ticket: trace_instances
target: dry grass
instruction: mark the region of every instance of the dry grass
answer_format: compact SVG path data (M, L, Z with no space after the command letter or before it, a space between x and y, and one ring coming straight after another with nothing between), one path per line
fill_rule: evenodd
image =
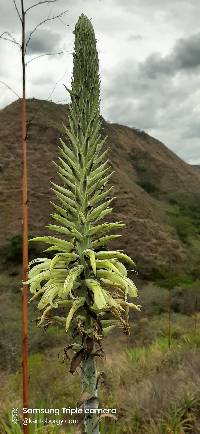
M144 303L143 313L131 325L131 335L128 339L117 329L105 342L106 359L98 361L98 369L105 372L105 383L100 385L99 394L102 407L117 408L119 418L116 426L110 421L105 420L105 428L102 422L102 434L107 434L106 428L109 428L108 434L175 434L185 434L198 433L200 417L199 393L200 387L200 318L197 314L197 321L195 325L194 317L172 312L172 322L171 326L172 342L171 350L168 349L168 315L166 311L159 315L154 314L158 307L166 305L165 291L150 285L146 293L146 308ZM56 329L49 329L45 332L35 327L35 323L30 321L36 313L30 309L29 316L29 361L30 383L30 406L37 407L75 407L80 394L79 373L73 376L68 373L69 363L61 363L62 359L63 347L67 344L65 334ZM18 288L18 282L19 276L2 275L0 286L1 316L0 330L1 334L1 354L0 361L2 368L0 383L1 393L0 418L6 418L12 407L21 407L21 379L20 346L21 339L20 324L20 307L21 295Z
M99 370L105 371L105 382L101 385L99 390L101 406L117 409L119 419L113 433L140 434L163 434L167 433L176 434L199 432L190 430L199 423L200 411L200 328L197 329L196 334L192 333L184 327L182 335L173 339L171 350L168 350L167 340L165 337L157 338L150 344L146 346L132 346L127 349L127 341L123 337L119 339L115 336L108 338L105 345L107 354L106 359L98 362ZM80 394L79 375L71 376L68 372L68 364L62 364L58 357L58 353L62 351L62 346L51 350L47 350L42 354L32 355L29 360L30 368L30 386L31 400L30 404L34 407L39 405L48 408L52 406L57 408L68 407L74 407ZM1 416L9 407L16 406L20 407L20 372L6 376L5 372L1 381L1 388L4 398L3 404L1 408ZM153 318L149 323L149 327L153 328L158 326L158 319ZM113 429L110 421L105 425Z

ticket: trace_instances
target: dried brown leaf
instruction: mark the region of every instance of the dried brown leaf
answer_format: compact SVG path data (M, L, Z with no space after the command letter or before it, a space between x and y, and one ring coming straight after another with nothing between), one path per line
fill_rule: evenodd
M102 371L98 373L97 377L96 386L96 390L98 387L99 383L105 383L106 375L104 371Z
M104 418L107 417L116 421L118 420L117 416L116 416L112 414L109 413L105 414L101 414L98 419L98 421L99 421Z
M96 397L92 395L88 392L82 392L82 393L77 404L78 407L82 406L85 402L87 402L92 399L96 398Z
M74 374L74 373L80 365L85 355L85 350L86 352L85 348L80 349L78 352L76 352L71 361L70 368L69 372L73 374Z
M68 351L73 348L73 344L71 344L67 346L64 348L64 357L68 359L69 361L70 359L68 355Z
M89 336L87 336L85 340L86 349L88 354L90 354L92 352L94 344L93 339Z
M111 414L107 413L109 414L101 414L98 418L96 425L95 424L94 429L96 428L101 419L108 417L108 418L112 419L116 422L118 419L115 415Z

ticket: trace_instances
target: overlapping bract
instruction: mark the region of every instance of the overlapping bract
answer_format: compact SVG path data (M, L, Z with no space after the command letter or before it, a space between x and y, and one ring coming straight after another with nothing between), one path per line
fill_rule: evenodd
M74 64L70 106L69 111L69 127L64 126L65 136L61 141L58 161L56 165L62 185L52 183L57 202L53 204L55 211L52 215L55 224L48 225L49 229L62 237L48 236L33 239L49 245L45 252L56 252L52 259L46 258L38 259L36 264L30 264L29 278L30 290L33 294L33 298L40 296L38 308L44 310L40 322L44 324L48 321L58 320L57 311L61 306L66 306L67 313L66 320L66 330L68 330L76 315L89 312L104 323L102 318L105 313L112 314L123 327L127 330L127 311L129 307L138 308L135 304L129 302L129 298L137 296L137 291L133 282L128 278L125 263L134 266L133 261L121 251L113 251L103 250L108 242L120 236L111 232L124 226L122 222L109 223L102 220L112 212L112 187L107 186L112 173L107 157L108 149L104 149L105 139L101 139L100 104L99 91L100 85L95 37L91 22L82 14L75 28L75 41ZM113 320L107 325L107 332L114 326Z

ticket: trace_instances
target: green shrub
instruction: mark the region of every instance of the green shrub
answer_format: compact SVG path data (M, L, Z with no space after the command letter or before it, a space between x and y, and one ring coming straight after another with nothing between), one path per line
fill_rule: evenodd
M138 180L138 185L144 190L148 193L150 194L154 194L159 192L159 188L154 184L151 182L147 180L140 180L139 182Z
M193 282L193 277L189 275L175 275L177 276L172 276L168 278L162 279L161 279L157 282L159 283L161 287L171 289L175 287L188 286L190 286Z
M198 421L200 409L200 397L198 392L196 393L188 393L178 402L170 406L170 408L163 415L161 419L160 426L160 431L156 431L161 434L170 433L176 434L187 433L198 433L199 422Z
M7 238L8 242L5 248L5 253L8 259L18 263L21 259L22 255L22 237L20 234L16 234Z
M137 164L136 165L136 170L139 172L146 172L146 166L143 160L138 160Z
M7 237L6 241L7 241L5 245L0 248L0 256L3 260L1 262L5 269L5 264L19 265L22 261L22 238L21 234L18 234L18 233L11 236ZM37 251L37 246L31 245L29 247L29 253L30 259ZM29 234L29 238L32 238L32 234Z
M188 242L188 238L190 237L194 237L197 233L197 230L190 218L186 216L182 215L176 215L171 218L171 221L176 230L179 237L183 242Z
M200 346L200 330L198 330L194 333L190 334L185 334L181 337L181 341L186 345L189 347L194 348L194 347L199 348Z
M178 286L191 286L194 281L195 280L192 274L176 274L175 270L166 266L162 266L158 267L153 267L149 269L147 273L144 277L160 286L164 288L171 289Z
M200 208L199 204L181 203L173 206L168 210L168 214L170 221L171 225L175 228L178 236L183 243L188 243L190 238L194 237L195 239L200 233ZM169 203L179 203L171 198Z

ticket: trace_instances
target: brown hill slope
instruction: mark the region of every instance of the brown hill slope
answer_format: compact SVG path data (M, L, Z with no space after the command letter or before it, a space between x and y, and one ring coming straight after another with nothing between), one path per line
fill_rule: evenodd
M175 268L175 272L184 271L190 254L190 268L197 268L199 246L198 223L200 219L200 172L194 169L179 158L162 143L143 132L116 124L107 123L103 120L103 134L108 136L107 143L110 147L110 160L115 172L112 181L116 188L115 194L118 198L113 202L114 208L112 219L122 219L127 225L123 232L123 238L115 242L116 247L124 248L137 262L139 270L145 274ZM30 231L36 235L44 232L44 225L49 222L49 214L52 210L50 203L53 196L50 190L50 179L56 179L55 169L51 162L57 158L58 139L62 132L62 120L67 124L67 106L60 105L50 102L32 99L28 101L29 117L32 121L29 131L29 188ZM20 233L21 228L20 191L21 152L20 143L20 124L19 119L20 105L18 100L0 111L0 194L1 212L0 245L5 244L8 236Z

